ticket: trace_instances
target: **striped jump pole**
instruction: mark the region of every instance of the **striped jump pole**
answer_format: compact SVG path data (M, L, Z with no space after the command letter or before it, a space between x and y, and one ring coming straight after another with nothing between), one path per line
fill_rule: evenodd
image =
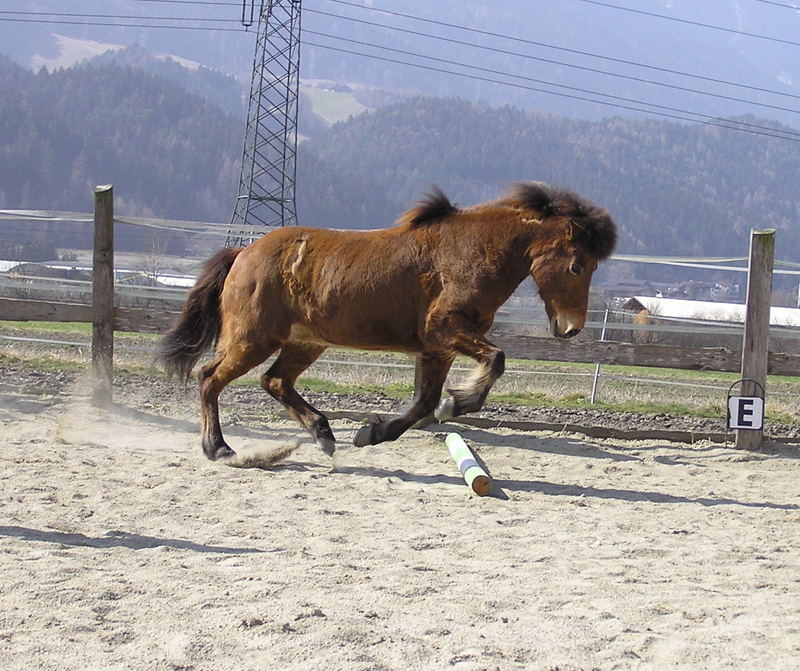
M445 442L453 459L457 465L467 485L479 496L486 496L492 492L492 482L490 477L480 465L470 449L459 434L453 432L446 435Z

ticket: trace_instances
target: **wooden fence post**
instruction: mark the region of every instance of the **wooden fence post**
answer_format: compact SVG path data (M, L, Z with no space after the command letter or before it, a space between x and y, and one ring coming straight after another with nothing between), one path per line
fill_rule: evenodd
M113 185L100 185L94 189L94 226L92 288L92 403L97 406L109 406L112 401L113 361L114 293L113 202Z
M743 338L741 376L744 380L741 386L741 396L757 396L766 389L766 382L769 346L769 331L770 305L774 259L775 229L769 229L761 231L751 231L745 325ZM763 430L736 429L735 448L754 450L761 448L763 437ZM759 390L757 383L762 386Z

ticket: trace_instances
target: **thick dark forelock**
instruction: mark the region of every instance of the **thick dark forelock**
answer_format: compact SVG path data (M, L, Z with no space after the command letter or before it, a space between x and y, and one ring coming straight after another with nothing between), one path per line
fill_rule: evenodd
M556 189L540 182L516 183L509 198L523 207L532 211L542 218L555 216L568 218L576 224L579 234L576 241L598 260L604 260L612 254L617 240L616 227L610 213L570 190Z

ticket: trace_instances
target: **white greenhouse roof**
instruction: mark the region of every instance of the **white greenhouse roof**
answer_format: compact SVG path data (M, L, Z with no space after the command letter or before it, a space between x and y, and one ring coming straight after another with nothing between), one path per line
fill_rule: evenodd
M713 321L744 322L746 309L745 304L739 304L716 302L642 296L634 296L635 300L639 302L648 312L655 316ZM783 307L770 307L770 325L781 326L800 327L800 309Z

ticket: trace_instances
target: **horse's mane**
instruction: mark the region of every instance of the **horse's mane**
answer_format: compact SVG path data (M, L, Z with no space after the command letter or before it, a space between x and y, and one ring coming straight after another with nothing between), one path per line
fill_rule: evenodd
M586 199L569 190L554 188L540 182L517 183L503 201L508 205L518 207L535 212L542 218L553 216L565 217L572 221L580 232L577 241L582 246L599 261L608 258L613 251L617 240L616 227L608 211L595 205Z
M579 232L576 242L599 260L607 259L614 250L617 238L615 225L608 211L597 206L570 190L554 188L540 182L516 183L509 193L496 200L470 207L466 211L484 210L493 207L521 209L531 211L537 218L560 217L568 218ZM398 218L397 223L418 227L429 225L441 221L462 210L454 206L439 187L431 185L429 192L414 208L408 210Z
M460 210L452 204L448 198L439 187L435 185L431 185L429 192L424 198L420 200L417 206L407 211L400 216L397 223L402 224L408 224L414 227L427 225L443 219Z

